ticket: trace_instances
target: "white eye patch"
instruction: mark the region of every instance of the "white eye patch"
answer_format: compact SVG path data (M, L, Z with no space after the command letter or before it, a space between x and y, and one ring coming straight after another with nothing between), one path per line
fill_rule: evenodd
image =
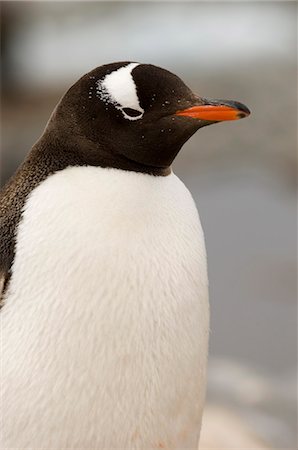
M141 108L137 94L136 86L131 73L134 68L140 64L138 63L131 63L126 66L118 69L107 75L101 80L97 81L97 93L103 102L114 104L115 107L120 110L125 118L131 120L138 120L143 117L144 112L143 108Z

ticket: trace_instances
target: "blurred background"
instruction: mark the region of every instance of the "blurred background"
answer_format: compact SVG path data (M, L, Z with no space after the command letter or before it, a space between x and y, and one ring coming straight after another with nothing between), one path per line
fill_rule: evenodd
M1 2L2 98L2 127L1 180L2 184L10 177L42 132L52 110L64 91L82 75L98 65L119 60L139 61L159 65L177 74L196 92L207 97L235 99L246 104L252 111L251 117L243 121L225 123L199 131L185 146L175 161L174 170L191 191L198 206L205 233L209 259L211 332L208 395L201 448L296 448L297 363L296 166L297 110L296 91L297 59L296 37L297 27L296 2L85 2L7 2Z

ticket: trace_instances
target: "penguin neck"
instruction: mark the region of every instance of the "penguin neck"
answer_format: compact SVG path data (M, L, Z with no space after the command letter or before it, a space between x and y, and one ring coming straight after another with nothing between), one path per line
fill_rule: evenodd
M171 172L171 167L155 167L139 163L128 158L118 153L110 152L108 143L102 142L93 142L85 137L70 132L65 134L58 131L56 127L52 127L50 123L42 136L32 149L31 153L39 159L52 166L50 172L64 169L70 166L98 166L104 168L112 168L129 171L144 173L155 176L168 176Z

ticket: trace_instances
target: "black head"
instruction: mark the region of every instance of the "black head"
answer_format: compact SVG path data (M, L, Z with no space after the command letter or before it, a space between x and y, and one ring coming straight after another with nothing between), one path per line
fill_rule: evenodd
M82 163L159 174L167 173L172 162L184 143L201 127L224 120L231 120L249 115L249 111L243 104L221 100L209 100L196 95L175 75L168 71L152 65L127 62L119 62L98 67L84 76L70 88L58 105L49 123L47 133L53 133L76 152L78 157Z

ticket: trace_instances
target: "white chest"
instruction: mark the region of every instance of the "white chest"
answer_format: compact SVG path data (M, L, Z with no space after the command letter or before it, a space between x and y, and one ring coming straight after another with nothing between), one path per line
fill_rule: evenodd
M4 409L4 446L20 447L121 448L197 446L204 395L209 322L206 259L203 235L194 202L182 182L174 175L157 177L111 169L73 166L50 177L32 192L25 206L22 222L19 226L13 274L3 313Z

